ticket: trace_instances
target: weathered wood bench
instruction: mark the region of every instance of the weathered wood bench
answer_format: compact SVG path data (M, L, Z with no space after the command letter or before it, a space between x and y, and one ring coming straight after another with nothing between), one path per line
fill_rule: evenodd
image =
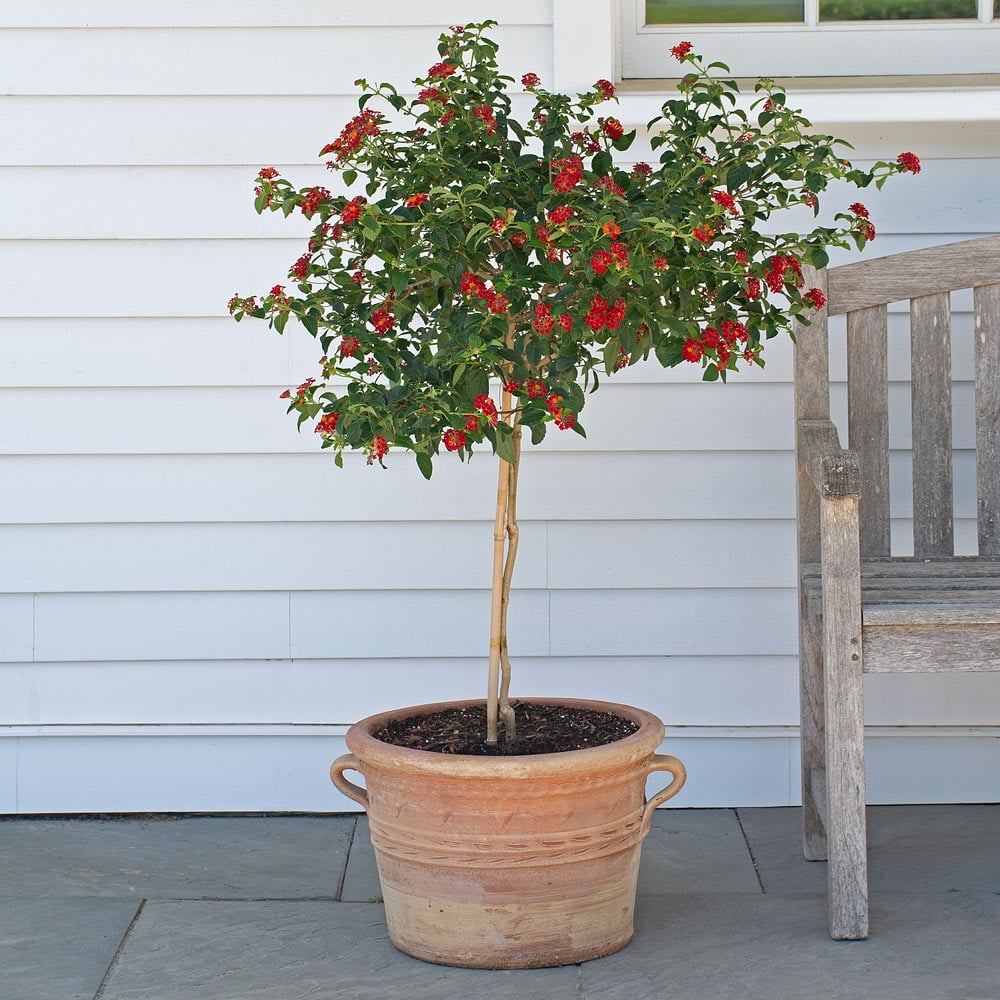
M806 858L828 861L829 926L835 939L861 939L868 935L863 699L863 672L1000 670L1000 235L808 273L806 282L826 291L827 305L809 326L797 326L795 365L803 841ZM955 557L953 523L951 315L949 292L973 288L978 556ZM887 304L909 299L910 326L913 488L913 557L892 557L890 546ZM849 450L843 450L830 417L828 315L847 314Z

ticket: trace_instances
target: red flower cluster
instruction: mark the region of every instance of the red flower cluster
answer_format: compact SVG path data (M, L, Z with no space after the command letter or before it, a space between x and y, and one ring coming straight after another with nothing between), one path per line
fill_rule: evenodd
M575 213L571 207L566 205L561 205L553 209L547 213L547 220L554 225L561 225L569 221Z
M681 60L691 52L693 48L692 42L687 41L682 41L671 48L671 55L675 57L676 59Z
M624 134L624 128L621 122L615 118L610 118L606 119L599 119L602 130L608 137L614 140L621 138Z
M598 79L594 85L594 89L598 91L602 101L614 98L616 92L615 87L611 82L605 79Z
M750 300L754 300L760 297L762 289L760 280L755 277L748 277L747 282L746 298Z
M273 167L266 167L261 169L258 175L261 180L273 180L279 176L279 172Z
M607 251L603 250L599 250L591 257L591 267L594 272L598 274L605 274L608 270L613 261L612 255Z
M311 260L310 254L306 253L299 257L290 268L288 275L301 281L307 278Z
M431 79L444 79L449 77L457 71L454 65L444 62L440 62L431 66L428 70L426 76Z
M669 269L669 265L665 257L659 256L654 259L653 264L654 269L664 271Z
M428 201L428 193L418 193L407 197L404 203L406 207L416 207L423 204Z
M532 72L522 75L521 82L525 89L530 90L538 86L541 82L539 76Z
M356 196L343 207L341 214L341 220L346 225L350 225L357 221L362 212L362 207L366 202L365 196Z
M746 265L749 260L749 256L745 251L741 250L734 251L734 258L736 262L742 265Z
M568 313L563 313L558 318L558 323L562 330L567 332L571 330L573 326L573 317Z
M812 288L802 296L803 300L817 310L821 309L825 304L826 300L822 291L817 288Z
M442 440L445 446L448 451L457 451L463 448L466 443L466 435L460 430L452 428L445 431Z
M552 160L552 167L557 173L553 180L553 185L557 191L565 193L570 191L581 183L583 178L583 168L581 156L572 156L565 158Z
M486 128L486 134L492 136L496 131L497 125L492 108L488 105L481 105L473 109L472 116L481 119Z
M539 334L545 336L551 335L555 325L555 321L552 316L550 307L547 304L539 302L534 309L534 319L531 324Z
M329 413L323 414L317 422L313 432L322 434L325 436L332 434L336 431L337 424L341 415L335 412Z
M576 421L575 414L567 409L562 408L561 404L563 400L563 396L556 394L551 394L546 401L546 407L552 416L557 427L562 430L569 429L573 427Z
M367 464L371 465L374 461L379 461L388 453L388 445L384 436L376 434L368 451L368 457Z
M520 249L524 247L528 239L527 233L519 230L511 234L510 241L512 245Z
M921 164L917 155L911 152L903 152L897 157L897 161L903 168L904 172L910 172L916 174L920 173L921 169Z
M849 211L862 218L869 219L870 215L868 210L865 205L859 202L850 204Z
M443 127L447 127L453 119L455 115L455 110L451 109L443 114L438 123Z
M443 94L437 87L428 87L420 90L417 97L417 103L421 103L429 105L434 102L445 103L448 101L448 96Z
M487 417L488 421L491 426L495 426L498 421L498 412L494 401L489 395L483 394L475 397L473 401L474 408L480 413Z
M499 234L504 231L507 225L506 219L499 217L492 220L491 227L494 232Z
M527 379L524 384L525 390L530 399L539 399L543 397L547 394L547 387L545 383L538 379Z
M614 195L624 197L625 193L622 187L612 180L611 176L600 176L595 181L595 187L603 189Z
M630 175L635 179L648 177L652 172L652 167L647 163L641 161L634 164Z
M717 190L711 193L711 197L714 202L727 210L734 216L739 214L739 210L736 206L735 200L732 195L725 191Z
M355 357L360 347L359 341L354 336L346 336L342 338L339 350L339 353L342 358Z
M344 162L353 152L359 148L366 137L373 137L380 134L379 126L385 119L379 112L368 109L364 109L346 124L337 138L323 147L319 155L324 156L334 152L338 162Z
M682 356L688 361L693 363L700 361L704 354L704 347L700 341L692 338L685 341L682 347Z
M329 200L331 196L329 191L324 187L317 186L310 189L302 198L300 207L302 212L307 218L315 214L321 201Z
M614 241L610 245L610 250L615 261L616 267L623 270L627 268L629 263L627 246L623 243Z
M745 343L747 342L749 334L744 324L727 320L723 320L719 326L723 340L731 346L738 342Z
M584 324L596 333L604 329L614 330L619 327L624 318L626 307L625 302L621 299L616 300L613 306L609 306L607 300L600 296L594 296L590 303L589 311L584 317Z
M700 242L704 244L710 244L714 238L715 233L711 226L707 225L698 225L694 226L692 233L695 238Z
M622 232L616 221L612 220L603 224L602 230L605 235L615 238Z
M490 312L500 315L506 312L509 302L505 296L488 287L480 277L472 272L464 272L460 279L460 289L465 296L472 297L477 297L486 301Z
M376 330L380 333L386 333L393 329L395 325L395 318L389 310L383 307L375 309L371 317L371 321Z

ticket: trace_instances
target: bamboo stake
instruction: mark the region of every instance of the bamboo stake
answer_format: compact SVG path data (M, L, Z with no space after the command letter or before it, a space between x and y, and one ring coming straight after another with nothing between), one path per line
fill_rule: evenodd
M511 480L511 465L500 458L494 538L490 643L487 702L487 743L496 744L498 740L499 691L504 616L503 605L504 577L509 495ZM511 409L511 394L505 389L502 394L501 414L506 413Z
M501 682L499 694L499 713L504 723L507 742L512 744L516 739L516 717L509 701L509 691L511 680L511 666L508 652L507 619L512 579L519 541L519 530L516 511L517 489L522 429L519 419L519 414L515 412L513 416L513 442L516 462L509 467L509 482L506 518L507 552L502 582L500 631L501 639Z

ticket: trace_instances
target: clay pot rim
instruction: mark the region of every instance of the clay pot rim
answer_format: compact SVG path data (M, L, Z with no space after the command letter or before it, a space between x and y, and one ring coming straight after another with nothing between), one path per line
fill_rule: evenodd
M644 760L658 748L664 737L664 725L660 719L647 710L619 703L585 699L545 697L519 697L514 703L555 705L611 713L636 722L640 727L635 733L601 746L551 753L518 756L502 755L491 756L448 754L396 746L377 739L371 734L391 721L456 708L464 708L483 704L482 698L434 703L394 709L364 718L351 726L346 735L347 746L363 763L396 769L462 777L472 776L537 777L548 774L566 775L578 769L583 777L605 764L621 764Z

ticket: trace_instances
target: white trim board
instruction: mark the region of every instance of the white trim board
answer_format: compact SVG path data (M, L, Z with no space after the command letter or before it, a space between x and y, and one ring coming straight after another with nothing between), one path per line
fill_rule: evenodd
M104 812L357 811L356 805L340 797L328 784L328 764L345 749L342 725L333 726L3 727L0 733L0 814L31 814ZM869 803L976 802L1000 800L1000 769L995 766L1000 745L1000 727L877 727L868 731ZM799 792L797 727L772 727L672 727L664 747L687 763L690 782L674 803L678 808L797 805ZM659 776L653 776L649 788L658 787Z

